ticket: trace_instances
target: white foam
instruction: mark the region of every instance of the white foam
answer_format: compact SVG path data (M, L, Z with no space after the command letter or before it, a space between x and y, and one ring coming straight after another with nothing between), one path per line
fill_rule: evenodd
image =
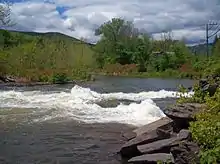
M114 122L131 124L136 126L146 124L156 120L164 116L160 109L156 105L151 98L157 98L178 97L177 92L174 92L162 90L157 92L152 91L148 92L132 93L113 93L103 94L92 91L88 88L84 88L76 85L76 86L72 88L70 92L63 92L55 93L35 91L26 91L22 92L12 91L4 91L0 92L0 108L37 108L32 112L39 115L42 117L32 120L35 121L42 121L49 120L54 118L61 117L73 119L90 123L99 123ZM103 108L96 103L103 100L109 100L111 99L124 99L136 101L128 105L121 104L116 107L112 108Z

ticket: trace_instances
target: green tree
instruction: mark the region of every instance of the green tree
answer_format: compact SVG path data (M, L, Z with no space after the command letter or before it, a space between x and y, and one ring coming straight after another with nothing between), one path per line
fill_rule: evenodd
M151 50L148 46L150 45L149 38L146 34L144 34L140 33L138 29L134 27L133 23L119 18L113 18L112 20L105 23L99 27L96 31L96 35L100 35L101 37L100 41L97 44L95 48L96 54L96 59L100 67L102 67L107 63L113 63L128 64L135 63L145 67L146 63L146 60L148 60L150 51Z
M135 51L132 56L132 61L137 64L138 64L139 68L139 72L143 72L147 71L147 68L150 63L150 56L152 53L152 43L149 36L146 34L144 34L140 36L137 39L137 40L136 44L133 44L134 47L136 47Z

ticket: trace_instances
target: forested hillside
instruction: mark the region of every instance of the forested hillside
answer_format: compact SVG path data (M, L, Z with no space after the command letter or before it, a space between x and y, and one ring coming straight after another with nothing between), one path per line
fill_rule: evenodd
M50 76L57 74L65 74L72 78L79 78L76 76L82 76L82 72L88 68L92 68L94 64L93 53L91 49L91 45L84 42L68 36L58 33L49 33L41 34L43 33L25 32L12 32L1 30L0 33L0 42L1 50L0 48L1 64L1 74L5 73L11 75L25 77L31 80L38 81L48 81Z

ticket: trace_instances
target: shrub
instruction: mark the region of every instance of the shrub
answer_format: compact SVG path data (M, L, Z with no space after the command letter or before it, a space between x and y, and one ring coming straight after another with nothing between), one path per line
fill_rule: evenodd
M54 74L52 77L52 82L54 83L58 83L63 84L67 82L68 82L69 79L68 78L66 74L64 73L56 73L58 74Z
M211 97L207 94L202 92L198 85L194 85L194 94L191 98L181 97L178 102L195 102L204 103L208 106L199 113L194 117L196 117L196 121L190 123L190 128L189 128L192 133L192 136L195 141L199 144L201 148L200 155L200 162L203 164L215 164L220 163L220 90L219 88L213 97ZM184 94L185 92L184 88L180 88Z
M135 64L128 64L122 65L117 63L115 64L106 64L103 69L104 72L111 74L121 75L122 74L137 73L138 71L138 66Z

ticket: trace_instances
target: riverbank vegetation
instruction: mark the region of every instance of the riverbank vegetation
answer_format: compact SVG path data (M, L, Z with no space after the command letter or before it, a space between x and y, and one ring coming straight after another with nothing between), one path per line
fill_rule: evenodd
M211 49L212 55L207 58L204 53L187 46L184 40L174 40L172 36L172 32L164 32L159 40L155 40L145 31L135 28L133 23L119 18L113 18L113 19L101 25L94 33L100 36L100 40L94 45L87 43L83 38L79 40L59 33L14 32L14 31L0 30L0 76L7 75L24 78L28 81L46 81L53 82L58 81L63 82L75 79L90 79L90 72L95 73L109 75L114 75L140 77L168 77L191 78L198 78L211 71L217 71L220 67L220 41L217 37ZM1 16L6 18L6 14ZM1 10L7 12L3 8ZM6 20L5 24L9 24ZM7 14L8 21L9 19Z
M205 85L209 87L202 86L204 87L202 87L197 84L195 84L194 89L195 94L191 97L182 97L179 99L179 103L185 102L196 103L200 103L205 104L206 108L205 108L197 114L195 116L196 121L190 123L190 131L192 132L192 136L194 140L194 141L198 143L201 149L200 152L200 163L203 164L216 164L220 163L220 87L219 89L220 83L220 71L218 74L212 75L207 79L202 81L206 82L204 83L209 82ZM210 91L209 92L204 91L204 89L208 89ZM182 92L185 92L187 90L182 89ZM211 92L213 94L215 95L210 95ZM216 89L215 93L214 92L215 88ZM214 87L214 86L218 86L219 87Z
M37 34L39 33L28 33L10 32L3 30L0 31L1 40L0 44L1 48L0 54L2 58L1 63L1 73L11 75L18 77L24 77L31 81L54 81L59 80L59 81L71 79L87 78L87 74L88 68L92 68L94 63L93 56L93 52L90 45L81 41L61 34L55 33Z

